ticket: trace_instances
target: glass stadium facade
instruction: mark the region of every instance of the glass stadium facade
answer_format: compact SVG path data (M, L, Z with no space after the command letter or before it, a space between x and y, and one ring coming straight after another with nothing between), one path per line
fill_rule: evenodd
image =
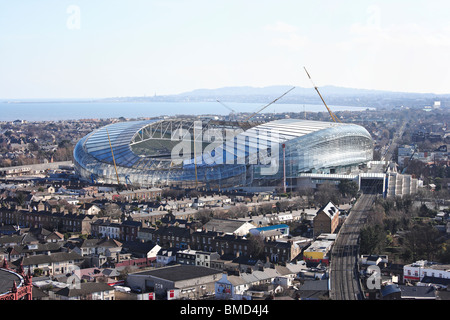
M372 160L373 154L373 141L368 131L359 125L291 119L286 119L251 125L247 123L240 125L236 123L212 121L200 121L184 119L152 120L115 123L101 128L80 139L74 150L74 161L76 172L82 179L110 184L129 184L144 187L163 186L225 188L244 186L278 186L284 178L295 179L299 174L307 172L318 173L339 173Z

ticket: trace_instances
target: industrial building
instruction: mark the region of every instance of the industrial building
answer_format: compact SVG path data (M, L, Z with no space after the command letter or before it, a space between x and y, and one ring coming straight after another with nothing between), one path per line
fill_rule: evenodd
M283 119L264 123L248 122L243 123L208 120L186 119L173 119L119 122L97 129L80 140L74 150L74 160L75 170L81 179L93 182L134 185L145 187L159 187L168 186L184 188L195 187L202 187L214 189L237 188L285 188L295 187L305 173L316 174L345 174L372 160L373 154L373 141L368 131L360 125L332 122L312 121L296 119Z

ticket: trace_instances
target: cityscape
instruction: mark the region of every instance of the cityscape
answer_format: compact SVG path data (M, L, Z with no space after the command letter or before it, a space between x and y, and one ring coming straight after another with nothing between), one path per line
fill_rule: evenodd
M99 91L98 95L82 90L82 95L48 96L48 84L41 84L46 97L0 90L0 237L0 301L42 301L101 300L159 304L182 316L243 315L261 317L275 315L274 303L289 303L289 309L310 301L433 301L449 300L450 266L450 95L443 89L436 93L421 93L429 90L394 88L359 89L353 84L315 86L313 79L326 76L325 68L314 74L307 65L295 67L302 80L292 86L257 83L253 86L219 82L180 89L175 93L153 91L141 96L133 91ZM90 28L88 4L64 6L67 30L81 33ZM384 12L381 5L363 11L371 19ZM299 31L279 23L276 30ZM306 39L293 37L301 44L310 42ZM340 84L330 69L330 78ZM170 10L158 2L158 9ZM266 34L276 29L264 28Z

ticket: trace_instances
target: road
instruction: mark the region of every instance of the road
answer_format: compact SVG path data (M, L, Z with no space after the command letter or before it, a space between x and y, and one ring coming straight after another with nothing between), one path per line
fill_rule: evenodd
M359 235L361 226L363 225L368 212L372 206L376 198L376 194L362 194L354 205L349 215L339 232L331 253L330 276L330 298L333 300L360 300L364 299L359 280L358 266L359 246Z
M402 122L399 128L395 133L391 141L387 147L384 155L382 155L381 160L384 161L390 161L392 160L397 161L397 159L392 159L392 157L394 153L398 146L398 143L401 139L405 130L406 124L405 122Z
M331 253L330 274L330 298L333 300L362 300L364 297L359 278L358 265L360 228L364 225L367 215L373 204L376 198L376 193L363 193L353 207L347 219L339 232ZM405 130L406 123L402 122L382 156L381 161L393 161L392 157ZM382 172L382 164L379 164L372 168L371 172Z

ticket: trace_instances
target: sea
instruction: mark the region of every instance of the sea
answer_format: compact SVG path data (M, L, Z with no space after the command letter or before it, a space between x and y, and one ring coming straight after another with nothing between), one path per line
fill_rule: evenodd
M291 104L279 103L271 105L264 109L265 104L255 103L247 103L231 102L226 104L227 108L217 102L98 102L52 102L18 102L12 101L0 102L0 122L20 120L24 120L29 122L44 121L76 120L85 119L101 119L118 118L123 117L129 119L161 117L166 116L189 115L229 115L233 111L238 113L243 112L247 112L252 113L263 109L261 113L306 112L327 112L325 105L299 104ZM342 111L363 111L369 108L362 107L342 106L328 106L333 112Z

